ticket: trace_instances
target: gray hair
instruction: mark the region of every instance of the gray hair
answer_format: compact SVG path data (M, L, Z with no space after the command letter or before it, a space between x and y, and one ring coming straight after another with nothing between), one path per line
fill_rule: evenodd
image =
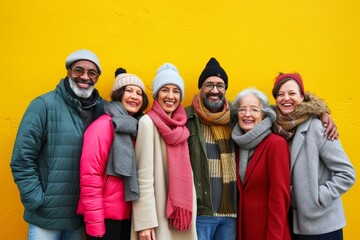
M276 118L276 116L275 112L271 106L270 107L269 101L267 97L264 93L260 91L255 88L249 88L245 89L239 93L237 95L235 99L234 104L238 109L240 102L245 96L252 95L258 98L260 102L262 111L263 111L264 115L269 117L272 123L273 122L274 122Z

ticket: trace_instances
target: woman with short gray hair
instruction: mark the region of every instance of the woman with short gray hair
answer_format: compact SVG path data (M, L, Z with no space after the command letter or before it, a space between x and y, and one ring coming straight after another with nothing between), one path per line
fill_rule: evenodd
M256 89L252 88L248 88L238 94L234 105L238 111L238 124L233 128L232 137L237 146L236 154L237 172L237 185L239 192L238 231L238 239L247 240L259 239L290 240L290 234L287 215L290 204L290 163L288 146L285 139L271 132L271 128L276 116L274 110L270 107L268 99L263 93Z

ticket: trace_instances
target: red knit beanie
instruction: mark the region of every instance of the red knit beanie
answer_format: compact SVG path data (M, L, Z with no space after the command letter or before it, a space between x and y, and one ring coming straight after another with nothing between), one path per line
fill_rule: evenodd
M280 73L278 77L276 77L272 93L275 99L276 97L278 93L277 93L275 88L277 88L277 92L281 85L282 85L289 80L295 80L298 84L299 85L301 94L304 95L305 92L303 82L301 76L297 73Z

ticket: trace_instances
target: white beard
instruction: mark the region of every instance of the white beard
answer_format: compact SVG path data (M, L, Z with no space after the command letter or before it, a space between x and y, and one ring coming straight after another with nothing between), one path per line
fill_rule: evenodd
M70 85L71 88L78 97L83 98L89 98L93 92L94 88L94 85L89 87L88 89L79 88L74 80L70 77L68 77Z

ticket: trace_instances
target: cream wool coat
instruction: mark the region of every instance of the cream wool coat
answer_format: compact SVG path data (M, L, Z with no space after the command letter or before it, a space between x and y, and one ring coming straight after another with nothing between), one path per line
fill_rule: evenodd
M148 115L144 115L139 122L138 132L136 144L136 158L140 195L140 199L133 201L132 226L131 239L138 239L138 231L151 228L155 228L156 240L190 240L197 239L196 230L196 195L194 185L193 188L193 206L191 227L189 231L179 231L169 227L168 220L165 214L166 204L168 189L168 173L166 145L152 120Z

